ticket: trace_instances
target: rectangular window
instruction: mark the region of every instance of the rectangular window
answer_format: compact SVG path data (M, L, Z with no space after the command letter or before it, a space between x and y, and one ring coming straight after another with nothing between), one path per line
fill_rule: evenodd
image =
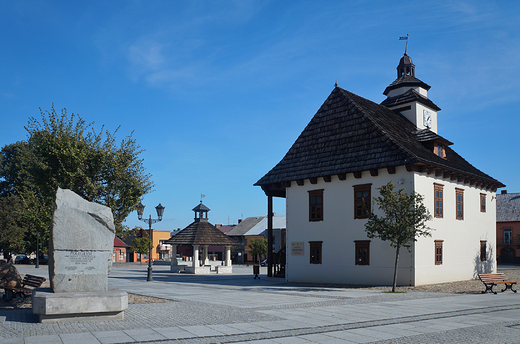
M367 219L371 210L371 184L364 184L362 185L357 185L353 186L354 188L354 203L355 207L354 212L354 219Z
M486 251L487 241L482 241L481 239L480 244L480 261L486 261L487 259Z
M437 218L443 218L443 185L441 184L434 183L434 196L435 210L434 217Z
M323 189L319 190L315 190L309 191L309 221L313 222L316 221L323 221Z
M480 211L482 212L486 212L486 195L484 194L480 194Z
M463 220L464 210L463 203L463 198L464 190L456 188L456 219L459 220Z
M369 265L370 251L370 242L369 240L365 240L363 241L355 241L355 265Z
M443 261L443 240L435 240L435 265L442 265Z
M436 144L434 148L434 154L442 158L446 158L445 149L444 151L444 146L440 144Z
M506 244L507 245L512 243L512 229L510 228L505 228L504 231L504 244Z
M310 244L310 264L322 264L322 241L311 241Z

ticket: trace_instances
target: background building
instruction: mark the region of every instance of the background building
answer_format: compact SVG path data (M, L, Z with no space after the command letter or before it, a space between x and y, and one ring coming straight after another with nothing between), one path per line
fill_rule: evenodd
M497 217L496 224L497 259L499 263L506 264L520 264L520 193L512 193L508 194L507 190L503 190L502 193L496 196Z

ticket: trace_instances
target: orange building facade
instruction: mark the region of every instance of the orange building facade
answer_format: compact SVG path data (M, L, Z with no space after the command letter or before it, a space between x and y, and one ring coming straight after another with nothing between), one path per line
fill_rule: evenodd
M171 245L165 244L164 245L164 241L168 240L171 236L170 231L161 231L152 229L152 257L153 261L165 261L170 259L171 255ZM140 258L140 254L133 252L128 253L134 256L127 260L129 261L138 262L148 262L148 254L144 254ZM149 230L141 229L139 234L143 237L149 237Z
M497 194L497 212L496 235L497 250L496 254L498 263L505 264L520 264L520 193L508 193L504 189L501 194Z

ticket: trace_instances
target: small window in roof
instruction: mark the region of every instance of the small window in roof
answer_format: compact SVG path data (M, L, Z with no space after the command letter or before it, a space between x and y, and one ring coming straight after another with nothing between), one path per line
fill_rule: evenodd
M435 154L444 159L446 159L446 155L445 148L442 144L438 143L437 142L434 146L434 154Z

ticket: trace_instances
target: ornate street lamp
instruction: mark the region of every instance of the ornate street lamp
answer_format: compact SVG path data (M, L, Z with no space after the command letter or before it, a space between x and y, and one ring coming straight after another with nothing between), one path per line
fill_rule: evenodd
M162 220L163 214L165 208L160 203L156 208L155 206L158 218L153 220L150 214L149 219L143 219L143 215L145 206L140 201L136 208L138 215L138 219L149 224L149 255L148 270L147 281L153 281L152 270L152 244L153 240L152 233L152 223L158 222Z

